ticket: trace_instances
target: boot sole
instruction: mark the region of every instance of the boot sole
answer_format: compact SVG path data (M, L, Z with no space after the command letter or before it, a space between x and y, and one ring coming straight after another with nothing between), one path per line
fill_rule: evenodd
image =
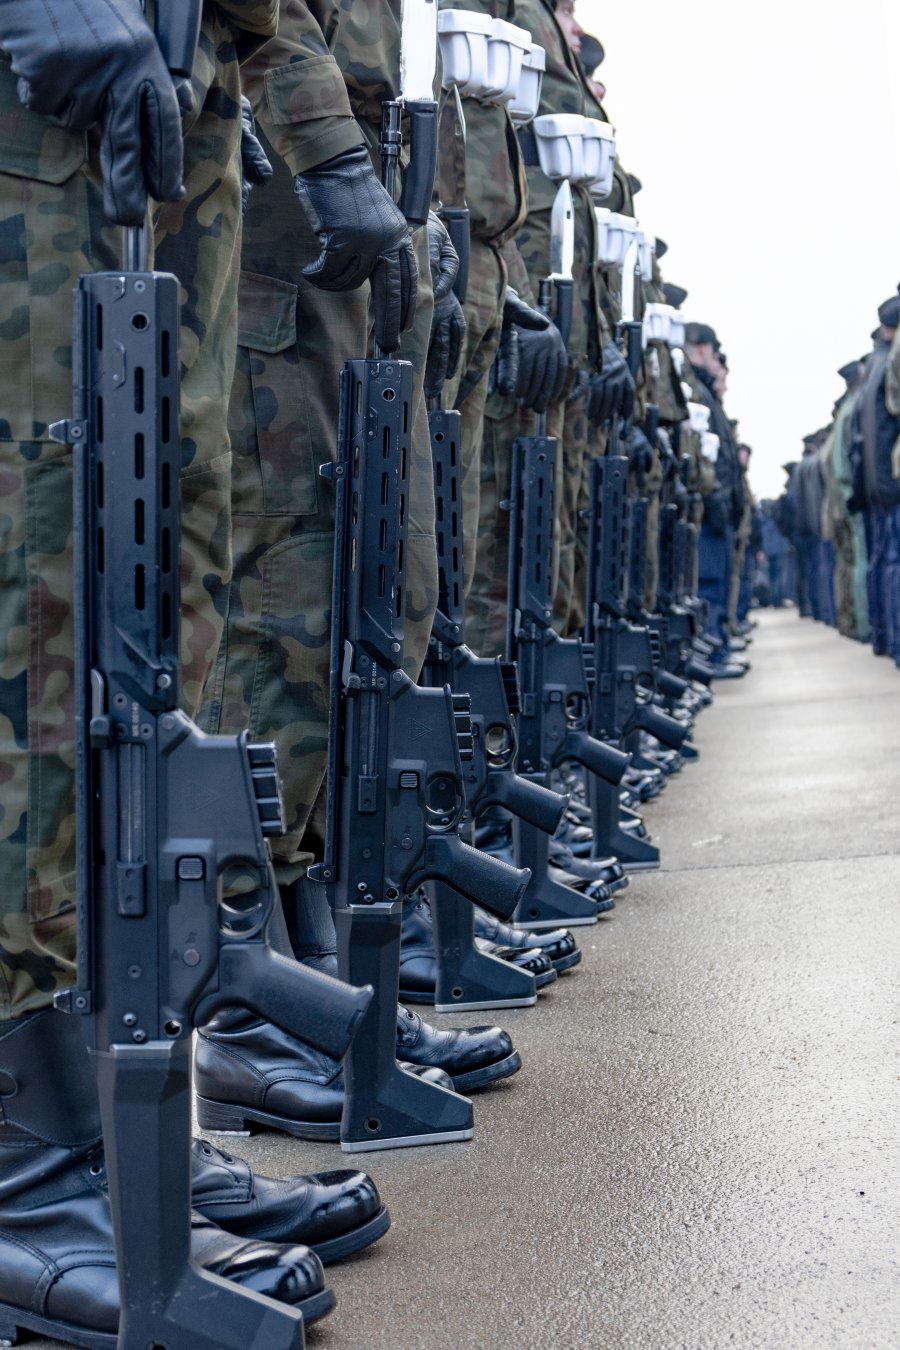
M319 1243L307 1243L309 1249L315 1253L325 1265L340 1260L369 1246L382 1237L390 1229L391 1220L389 1211L386 1206L382 1206L381 1210L368 1221L354 1230Z
M453 1085L457 1092L467 1092L486 1087L496 1082L513 1075L521 1068L521 1058L518 1051L514 1051L502 1060L473 1071L451 1076Z
M582 959L582 952L577 949L565 956L553 961L554 968L560 974L568 972L580 963Z
M47 1318L0 1303L0 1345L14 1346L22 1343L22 1332L26 1341L34 1335L47 1337L84 1350L117 1350L118 1334L97 1332L71 1324ZM325 1289L293 1306L302 1313L305 1325L315 1322L330 1312L336 1306L336 1297L331 1289Z
M200 1128L211 1133L248 1135L253 1132L248 1126L257 1125L280 1131L295 1137L312 1141L338 1142L340 1138L340 1122L301 1122L256 1109L217 1101L196 1096L197 1120Z

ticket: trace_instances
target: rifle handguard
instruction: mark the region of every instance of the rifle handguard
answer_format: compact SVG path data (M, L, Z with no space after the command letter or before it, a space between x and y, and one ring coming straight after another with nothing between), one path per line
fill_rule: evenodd
M459 893L501 919L507 919L513 914L531 879L531 872L527 869L517 869L464 843L455 834L431 835L426 844L424 864L424 877L444 883Z
M637 704L634 717L634 724L654 737L670 749L679 750L687 738L690 729L667 714L662 712L651 704Z
M566 735L560 758L574 759L588 770L612 785L619 786L631 762L630 755L591 736L585 731L570 729Z
M357 1025L373 996L372 986L354 987L277 953L264 942L225 942L219 949L219 988L199 1003L196 1020L200 1026L219 1011L236 1004L247 1008L292 1035L335 1059L342 1059L350 1044Z
M409 119L409 162L404 171L399 207L412 228L419 228L427 222L433 192L437 158L437 104L433 101L411 101L404 102L404 109Z
M559 794L507 769L489 770L487 777L487 791L479 804L478 815L492 805L504 808L534 827L552 835L560 825L569 802L568 795Z

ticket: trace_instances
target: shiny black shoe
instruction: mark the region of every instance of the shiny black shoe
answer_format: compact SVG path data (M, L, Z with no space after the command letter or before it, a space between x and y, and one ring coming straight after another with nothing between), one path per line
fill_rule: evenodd
M17 1345L22 1331L49 1337L89 1350L116 1350L119 1315L119 1294L108 1192L93 1071L77 1021L49 1010L0 1025L0 1060L4 1082L3 1115L0 1125L0 1340ZM318 1257L304 1246L237 1238L195 1212L191 1221L192 1257L204 1268L239 1285L302 1310L305 1321L314 1321L335 1306Z
M245 1134L258 1125L308 1140L339 1141L344 1099L344 1084L341 1064L267 1022L237 1010L222 1014L198 1033L194 1066L197 1119L201 1129L214 1133ZM442 1086L451 1086L437 1066L410 1066L408 1070Z
M308 1246L324 1264L335 1261L368 1247L386 1233L390 1225L390 1213L382 1203L375 1184L365 1172L347 1169L293 1177L281 1180L255 1174L247 1162L212 1146L208 1141L194 1139L192 1155L192 1203L195 1209L220 1227L237 1236Z
M430 906L423 893L406 898L404 902L401 943L399 982L399 995L401 1002L417 1005L434 1005L436 999L437 977L437 955L433 922ZM536 991L555 981L556 972L551 962L531 943L531 951L519 946L514 952L507 951L511 944L498 945L490 941L478 942L476 923L476 943L485 954L510 961L534 976Z
M628 888L630 881L618 860L612 857L599 859L587 858L576 858L564 844L555 840L550 843L549 861L555 866L587 882L597 882L605 886L609 894L613 895Z
M526 971L534 976L536 990L540 990L557 981L558 975L549 958L536 947L524 948L515 948L499 945L476 937L475 946L484 954L493 956Z
M516 1073L521 1068L521 1060L507 1033L496 1027L482 1027L439 1030L424 1022L418 1014L401 1006L397 1018L397 1054L416 1065L439 1067L449 1074L457 1091L466 1092L485 1087Z
M475 931L477 937L505 948L524 952L535 948L550 961L554 969L559 973L570 970L580 963L582 955L571 932L563 928L539 932L515 929L477 907L475 911Z

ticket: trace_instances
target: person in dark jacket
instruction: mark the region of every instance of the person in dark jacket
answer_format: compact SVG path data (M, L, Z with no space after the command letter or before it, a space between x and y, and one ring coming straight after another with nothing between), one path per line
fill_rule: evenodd
M709 630L714 637L722 639L722 646L715 659L736 675L744 672L744 667L731 665L729 659L728 607L734 551L734 534L742 519L744 507L744 488L732 429L721 402L726 382L726 371L720 357L720 344L714 329L702 322L687 325L685 353L690 363L689 381L696 399L710 410L710 430L719 440L716 462L716 489L704 497L704 511L699 540L699 591L709 608Z
M875 332L873 353L867 362L865 380L857 402L862 449L862 473L865 504L870 514L871 536L867 583L873 649L877 655L891 655L900 667L900 482L892 476L892 452L900 434L900 419L889 411L886 403L885 386L891 346L900 322L900 296L893 296L878 309L879 327Z

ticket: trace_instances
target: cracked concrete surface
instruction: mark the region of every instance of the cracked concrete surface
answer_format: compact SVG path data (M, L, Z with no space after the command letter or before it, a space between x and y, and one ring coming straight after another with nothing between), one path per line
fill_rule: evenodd
M524 1350L534 1347L616 1350L784 1350L887 1350L900 1344L900 1056L900 905L899 901L900 671L824 628L785 611L762 614L748 679L718 688L716 702L699 720L696 740L703 753L646 812L663 850L663 871L635 878L614 914L580 935L585 962L540 999L538 1008L497 1013L523 1053L519 1076L477 1098L474 1143L370 1155L360 1160L376 1177L393 1212L394 1228L372 1251L330 1270L339 1308L307 1335L315 1350ZM337 1148L264 1135L237 1143L258 1169L282 1174L342 1165Z

